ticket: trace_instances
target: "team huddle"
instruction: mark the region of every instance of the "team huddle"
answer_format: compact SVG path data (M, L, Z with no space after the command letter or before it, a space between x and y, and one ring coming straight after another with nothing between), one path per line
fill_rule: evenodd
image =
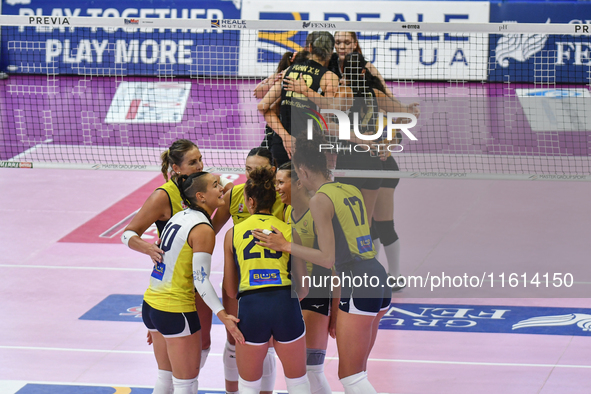
M329 136L316 130L311 139L306 133L306 110L347 106L361 114L365 133L386 112L406 112L419 116L418 104L404 105L394 98L374 66L362 57L355 33L339 32L334 37L328 32L309 33L305 51L286 53L276 73L258 85L253 94L260 99L259 108L268 124L263 147L252 148L245 160L247 183L236 186L224 179L203 171L203 158L196 144L188 140L177 140L162 155L162 170L166 183L152 193L124 231L122 241L131 248L150 256L154 264L149 287L145 292L142 315L159 366L154 394L197 394L199 370L204 366L211 345L210 332L213 312L225 326L228 335L223 357L226 392L246 394L272 393L275 382L275 353L282 362L288 393L332 393L324 372L324 362L329 335L336 339L339 357L338 375L346 393L377 393L367 378L367 361L377 336L379 321L390 305L392 289L387 286L388 275L399 276L399 244L393 221L393 193L398 180L344 178L332 180L331 172L336 158L336 168L398 170L393 157L373 152L352 153L345 148L335 154L320 152L318 148ZM210 280L212 257L216 235L231 217L234 225L225 235L223 248L224 270L221 302ZM313 287L305 279L343 274L353 277L367 275L377 278L376 286L354 287L348 283L333 291L327 286ZM141 235L155 222L161 241L153 245L141 239ZM388 274L376 257L376 239L381 241L388 260Z

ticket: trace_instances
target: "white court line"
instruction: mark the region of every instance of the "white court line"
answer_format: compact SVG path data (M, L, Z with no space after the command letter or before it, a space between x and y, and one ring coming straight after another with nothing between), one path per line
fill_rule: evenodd
M424 360L385 359L384 359L371 358L367 361L378 362L409 363L422 364L460 365L515 367L530 367L553 368L564 368L587 369L591 369L591 365L546 364L520 363L477 362L465 361ZM32 350L55 351L80 352L106 353L129 354L154 354L150 351L113 350L91 349L57 348L49 347L7 346L0 345L0 349L17 350ZM224 354L210 353L209 356L222 357ZM338 357L326 357L327 360L338 360Z
M149 272L149 268L130 268L108 267L92 267L70 266L56 266L34 265L28 265L6 264L0 264L0 268L4 267L9 268L27 268L50 269L64 269L87 270L107 270L118 271L128 271ZM212 274L223 274L223 271L211 271Z

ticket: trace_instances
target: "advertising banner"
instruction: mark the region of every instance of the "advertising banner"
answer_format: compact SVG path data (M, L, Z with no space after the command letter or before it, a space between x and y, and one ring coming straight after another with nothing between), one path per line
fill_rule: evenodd
M2 44L1 69L16 73L103 75L107 76L140 75L168 76L177 75L236 75L238 68L238 31L222 30L212 24L212 29L178 29L174 30L139 28L139 21L148 18L191 19L223 20L240 18L240 9L233 1L209 0L196 3L187 0L175 1L155 0L148 3L129 0L110 2L93 1L72 3L64 0L49 1L45 0L5 0L2 9L3 15L16 15L33 17L52 16L52 26L20 27L2 27ZM125 28L68 28L68 19L72 17L109 17L125 18Z
M489 80L497 82L521 82L546 84L559 83L589 83L591 64L591 44L589 35L550 35L541 33L539 34L520 34L490 35L490 63ZM573 23L573 34L577 25L591 23L591 4L587 2L505 2L491 4L490 22L547 23Z
M262 31L241 35L239 75L250 75L267 76L274 71L281 56L287 51L298 51L302 49L308 32L316 30L334 31L339 28L338 23L344 21L409 22L409 32L402 33L382 32L366 33L358 32L360 46L365 57L374 64L386 79L418 79L441 80L449 79L472 80L481 80L486 78L488 50L488 43L483 35L420 33L420 22L431 22L484 23L489 21L489 2L439 1L426 1L418 3L411 1L346 1L337 3L330 1L277 2L268 0L244 0L242 14L242 19L275 20L302 20L302 31ZM326 23L310 23L305 21L326 21Z

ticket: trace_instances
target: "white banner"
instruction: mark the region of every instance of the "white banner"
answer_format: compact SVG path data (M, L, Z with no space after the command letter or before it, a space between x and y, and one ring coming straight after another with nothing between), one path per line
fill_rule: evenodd
M286 51L300 50L304 44L305 37L310 30L326 30L332 32L347 29L341 21L386 22L408 22L408 33L367 32L359 34L359 43L365 57L374 64L386 79L445 80L481 80L487 77L488 45L488 34L421 33L420 24L427 22L470 23L489 23L489 2L441 1L344 1L338 3L327 1L276 2L271 0L244 0L241 18L248 20L265 19L302 20L302 31L278 32L261 32L243 31L241 37L239 75L265 77L274 72L279 58ZM304 21L327 21L323 23L309 23Z

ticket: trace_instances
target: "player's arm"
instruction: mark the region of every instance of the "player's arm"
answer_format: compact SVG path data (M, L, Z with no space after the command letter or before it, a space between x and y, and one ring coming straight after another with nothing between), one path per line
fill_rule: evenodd
M310 210L314 220L318 233L319 249L310 248L287 241L281 232L273 227L274 232L267 234L260 229L253 230L253 234L259 241L255 243L271 249L289 253L304 260L326 268L330 268L334 265L335 257L335 243L332 222L332 218L335 212L334 207L330 199L324 194L320 193L315 195L310 201Z
M211 264L212 255L215 244L215 233L211 227L206 224L200 224L193 228L189 234L187 241L193 252L192 266L193 270L194 285L203 300L212 311L221 320L237 342L244 343L244 339L236 324L239 320L234 316L227 314L210 280Z
M263 115L267 125L279 135L283 141L284 145L290 159L291 157L292 145L291 137L282 124L277 113L278 106L277 102L281 97L281 81L279 79L267 93L257 106L257 108Z
M293 255L291 257L291 274L292 280L295 284L295 289L297 294L300 301L308 295L309 290L309 286L310 280L304 281L304 276L309 277L308 272L306 266L306 262L300 258ZM298 233L294 230L292 233L293 238L293 242L299 245L302 245L302 243Z
M263 98L275 83L277 81L281 79L281 73L275 73L270 76L258 84L253 91L253 96L259 100Z
M379 109L385 112L402 112L409 113L414 115L418 118L420 114L419 103L413 103L408 105L401 103L398 99L389 97L383 92L374 89L378 103Z
M224 205L218 208L212 218L212 225L216 234L219 232L230 218L231 217L230 210L230 205L232 192L230 191L226 192L223 197L224 201Z
M239 280L235 260L234 262L233 243L233 237L234 229L232 228L227 231L225 236L224 243L224 271L223 286L225 291L228 296L235 299L237 295L238 285Z
M161 262L163 251L155 244L144 241L141 236L152 224L159 220L168 220L171 216L170 200L168 194L163 189L157 189L150 195L141 208L133 218L129 224L125 229L121 238L122 242L132 249L150 256L154 264Z
M365 67L373 76L378 78L384 87L385 89L385 93L388 97L393 98L395 98L394 95L387 85L385 80L379 71L372 63L368 62L367 63Z

